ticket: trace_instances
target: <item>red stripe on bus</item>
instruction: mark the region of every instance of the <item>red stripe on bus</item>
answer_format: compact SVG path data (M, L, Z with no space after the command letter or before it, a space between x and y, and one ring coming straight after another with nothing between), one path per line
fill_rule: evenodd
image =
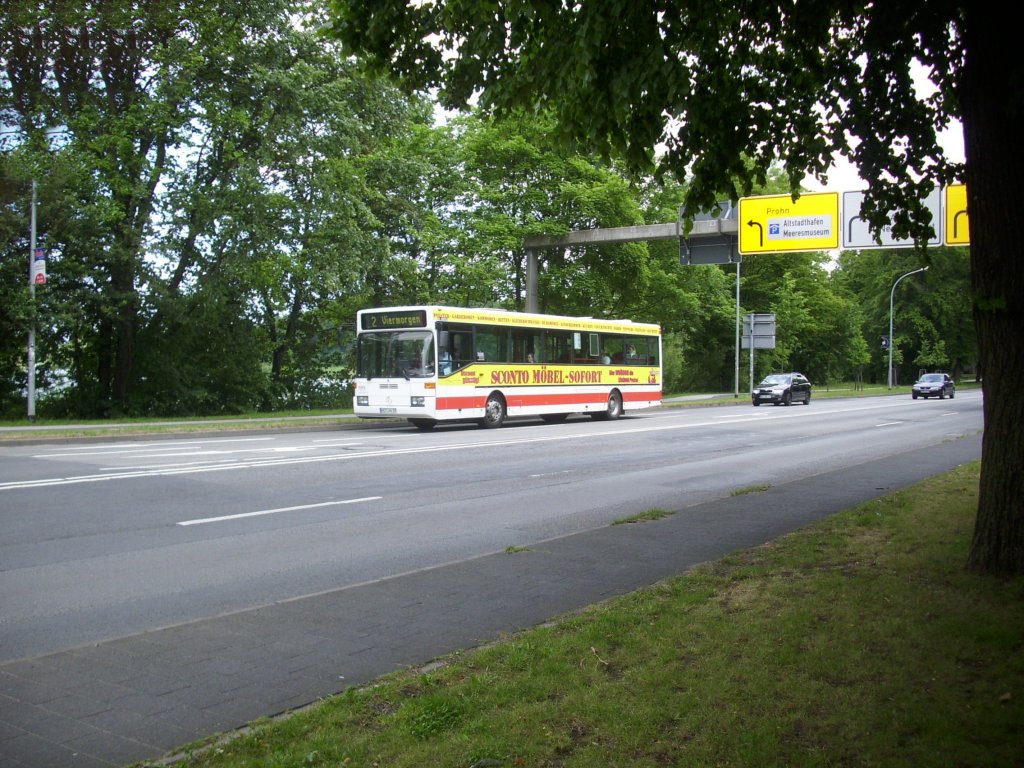
M641 401L645 402L653 400L660 400L662 395L660 390L652 392L650 391L639 391L626 391L622 392L624 401L630 402Z
M436 401L436 409L441 410L483 408L486 404L486 396L464 396L460 397L438 397Z
M602 403L607 402L607 395L600 392L578 393L549 393L526 395L511 391L503 392L510 408L520 407L560 405L567 406ZM486 396L464 396L460 397L437 397L436 406L438 410L451 410L484 408L486 404ZM661 391L633 392L628 390L622 393L624 401L633 402L647 402L661 399Z

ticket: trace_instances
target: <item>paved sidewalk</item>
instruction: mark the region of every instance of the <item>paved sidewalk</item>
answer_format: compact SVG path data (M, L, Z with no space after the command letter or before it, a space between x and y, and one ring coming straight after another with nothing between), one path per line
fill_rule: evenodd
M163 757L186 743L298 707L400 668L422 665L443 654L489 642L505 633L539 624L552 617L648 585L738 548L754 546L821 518L981 457L980 434L749 494L680 509L668 518L643 524L611 526L547 541L518 554L497 553L401 576L40 657L0 664L0 767L116 766Z

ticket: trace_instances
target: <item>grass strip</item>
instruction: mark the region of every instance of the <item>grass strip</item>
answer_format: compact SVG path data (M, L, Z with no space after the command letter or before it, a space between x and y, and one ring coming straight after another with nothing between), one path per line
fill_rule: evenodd
M26 419L0 420L0 443L32 438L101 437L138 435L187 434L252 430L286 429L313 425L322 427L363 425L375 423L353 417L351 408L343 409L299 410L202 417L145 417L117 419L88 419L72 420L41 417L31 422ZM814 398L856 398L909 393L909 386L890 390L878 386L856 389L851 385L840 385L831 391L814 389ZM701 408L740 404L749 405L749 393L744 392L737 398L719 395L708 395L709 399L672 401L673 395L666 393L663 408ZM980 388L980 386L964 383L958 389Z
M649 522L659 520L670 516L675 513L662 509L654 508L637 514L614 520L610 525L622 525Z
M245 734L187 755L185 766L419 766L495 768L499 766L954 766L1020 766L1024 738L1024 579L1000 580L967 572L963 567L976 509L979 464L975 463L830 518L762 546L739 552L666 581L475 650L450 656L430 670L394 674L284 718L258 722Z

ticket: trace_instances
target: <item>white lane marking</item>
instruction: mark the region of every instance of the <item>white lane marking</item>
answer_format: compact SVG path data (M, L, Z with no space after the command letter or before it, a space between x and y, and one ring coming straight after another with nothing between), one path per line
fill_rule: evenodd
M170 458L180 458L192 456L210 456L240 454L276 453L291 453L314 450L318 447L311 445L303 446L280 446L265 448L248 448L229 450L214 450L201 448L195 450L136 454L132 454L131 458L147 459Z
M237 463L239 459L233 458L228 459L223 459L211 462L196 461L184 462L165 463L145 465L107 467L100 467L98 471L107 472L116 472L152 470L163 469L177 467L187 467L201 465L207 465Z
M326 502L280 508L207 518L189 520L177 522L177 526L189 526L228 521L287 512L318 508L366 502L381 499L380 495L353 499Z
M893 421L889 422L885 422L876 424L875 427L883 427L897 425L904 423L903 421Z
M122 479L129 479L230 470L260 468L298 464L342 461L389 456L409 455L419 453L488 448L533 443L589 439L626 434L636 434L688 429L720 425L722 416L711 416L708 420L684 424L674 423L646 426L610 428L602 430L579 433L552 433L525 438L504 438L497 436L487 439L444 445L419 446L344 453L305 457L243 460L227 465L206 465L124 472L117 474L76 476L0 483L0 491L34 488ZM771 419L813 418L825 413L848 413L899 407L903 403L889 403L850 408L836 408L832 409L814 408L787 409L780 414L772 414ZM765 420L765 416L750 413L742 421L755 422Z
M219 444L231 442L239 442L270 441L278 438L270 437L255 437L251 438L233 438L179 441L164 441L141 443L119 444L115 447L109 447L94 445L81 446L77 448L65 448L69 452L38 454L31 457L37 459L128 454L132 454L144 450L154 450L158 448L173 449L182 449L209 444Z

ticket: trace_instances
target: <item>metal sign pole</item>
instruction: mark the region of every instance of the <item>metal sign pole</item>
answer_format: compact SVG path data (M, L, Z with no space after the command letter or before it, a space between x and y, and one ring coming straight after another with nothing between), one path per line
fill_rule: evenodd
M30 215L30 246L28 264L28 278L29 284L32 316L29 329L27 362L28 366L27 405L27 418L32 422L35 418L35 314L35 287L33 269L36 247L37 226L36 221L37 189L37 182L33 179Z
M736 320L735 343L735 369L734 384L735 388L734 397L738 399L739 395L740 365L740 352L741 342L740 338L741 330L740 284L740 275L741 261L736 261Z
M754 343L754 328L753 315L750 324L751 331L749 341L749 390L753 392L754 370L754 354L755 350Z

